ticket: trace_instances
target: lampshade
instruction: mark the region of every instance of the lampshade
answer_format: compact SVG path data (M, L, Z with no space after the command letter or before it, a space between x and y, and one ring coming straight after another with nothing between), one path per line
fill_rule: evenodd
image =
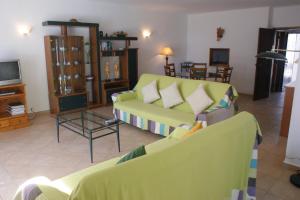
M172 56L173 55L173 51L172 48L168 47L164 47L160 52L160 55L168 56Z
M268 51L260 53L255 57L260 58L269 59L273 60L286 61L287 61L287 58L283 55L279 53L272 51Z

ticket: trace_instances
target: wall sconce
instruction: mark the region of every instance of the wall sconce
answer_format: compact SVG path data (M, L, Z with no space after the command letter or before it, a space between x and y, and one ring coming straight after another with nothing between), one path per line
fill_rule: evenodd
M19 25L18 28L18 32L22 35L27 36L31 33L32 27L28 25Z
M149 38L151 35L151 31L149 30L143 30L143 32L142 33L144 38Z

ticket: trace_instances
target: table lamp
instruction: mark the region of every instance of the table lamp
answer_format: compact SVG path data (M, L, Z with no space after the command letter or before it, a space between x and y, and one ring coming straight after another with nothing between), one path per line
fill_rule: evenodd
M160 55L166 56L166 67L168 64L168 57L173 55L173 51L172 48L168 47L164 47L160 52Z

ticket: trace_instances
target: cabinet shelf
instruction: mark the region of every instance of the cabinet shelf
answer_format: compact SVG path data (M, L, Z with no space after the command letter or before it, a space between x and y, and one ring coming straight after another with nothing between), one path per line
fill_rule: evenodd
M16 98L20 98L25 97L25 94L23 93L15 93L17 94L6 95L0 96L0 100L11 99Z
M1 120L2 120L6 119L4 120L11 119L20 117L24 117L28 115L26 113L17 115L11 115L10 113L6 112L1 112L0 115Z
M123 56L125 54L125 50L102 50L101 52L101 56L104 57L119 56Z
M128 80L113 80L109 81L102 81L103 84L106 85L119 84L124 83L128 83Z
M84 91L80 92L75 92L68 94L58 94L55 96L60 97L74 96L79 95L86 94L86 92Z

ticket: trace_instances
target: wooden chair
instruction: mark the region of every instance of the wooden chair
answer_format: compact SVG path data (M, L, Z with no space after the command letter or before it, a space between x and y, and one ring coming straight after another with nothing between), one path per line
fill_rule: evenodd
M215 81L225 83L230 83L231 77L231 76L233 69L232 67L217 67L215 79Z
M190 69L190 79L202 80L206 80L207 68L196 68L194 67Z
M192 67L195 68L196 67L203 68L207 68L207 63L193 63Z
M202 80L206 80L207 74L207 63L193 63L192 68L190 70L190 75L189 73L190 79Z
M167 64L165 67L164 65L165 73L166 76L177 77L175 69L175 64L173 63L169 63L171 64Z
M192 68L193 64L192 62L184 62L180 64L181 68L181 77L184 78L189 78L190 70Z

